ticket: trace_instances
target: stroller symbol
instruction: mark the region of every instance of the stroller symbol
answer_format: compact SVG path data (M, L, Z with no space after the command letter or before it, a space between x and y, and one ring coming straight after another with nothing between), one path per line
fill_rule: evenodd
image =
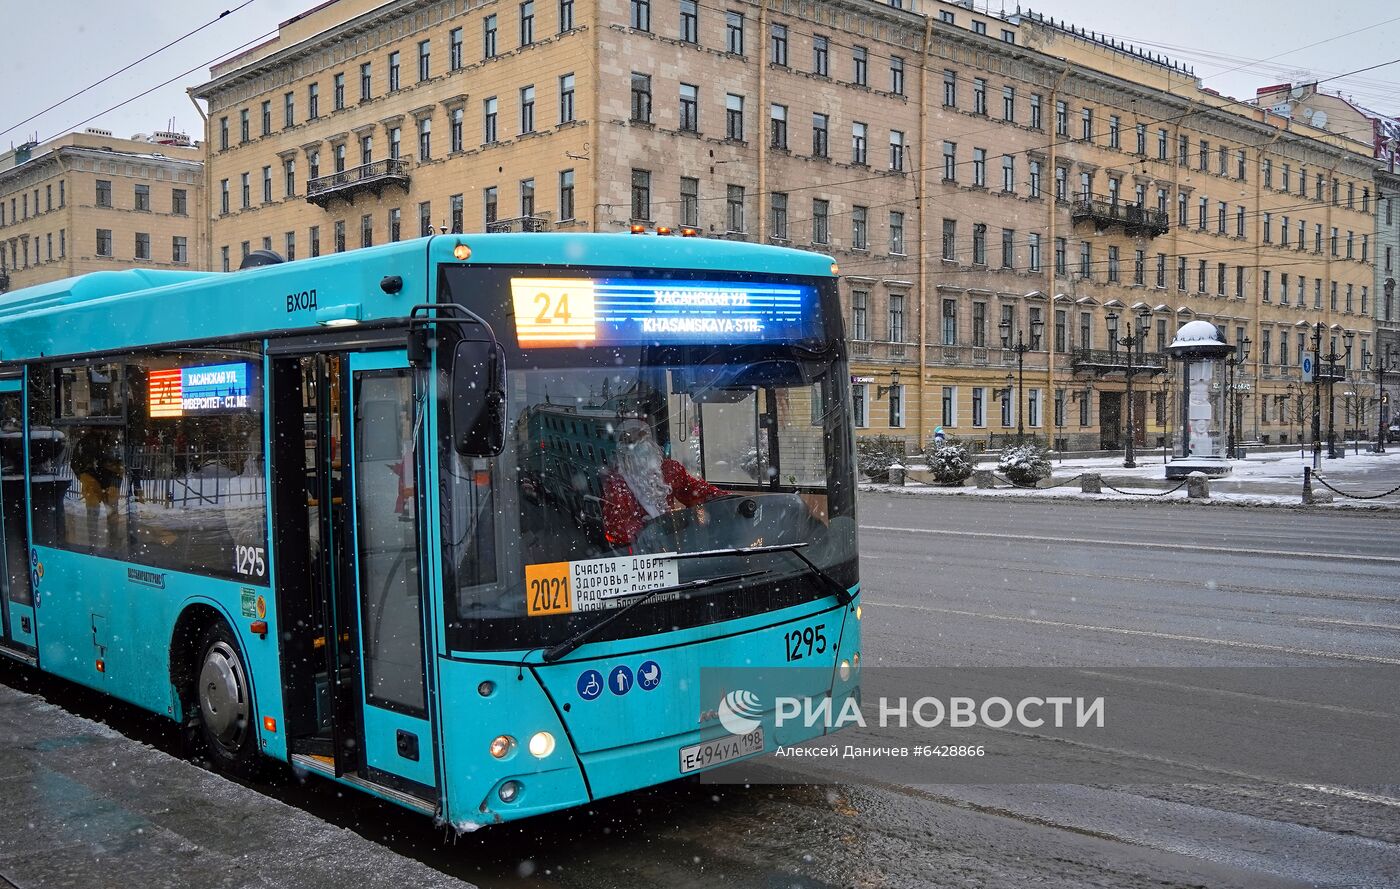
M637 673L637 682L641 689L649 691L654 689L660 684L661 672L658 662L648 660L641 665Z

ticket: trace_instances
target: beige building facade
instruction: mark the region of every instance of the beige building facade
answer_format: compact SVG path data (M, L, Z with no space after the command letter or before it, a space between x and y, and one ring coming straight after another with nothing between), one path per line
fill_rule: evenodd
M0 157L0 293L93 271L133 268L202 269L206 251L198 239L206 213L203 201L203 150L180 134L164 133L125 139L100 130L90 130L11 150Z
M1019 429L1069 448L1120 447L1129 431L1145 446L1169 437L1179 407L1160 353L1182 322L1203 317L1252 347L1236 378L1240 438L1296 442L1308 397L1297 366L1318 331L1323 352L1353 332L1353 364L1374 347L1374 160L1362 142L1202 90L1190 70L1049 20L923 0L911 9L864 0L707 4L685 0L335 1L283 25L277 39L221 66L191 95L208 102L209 263L233 269L248 251L266 247L298 257L444 229L620 230L631 224L696 227L705 236L769 242L829 253L841 264L859 434L887 434L917 448L936 428L991 447ZM1108 342L1111 315L1122 338L1142 326L1129 425L1126 347Z

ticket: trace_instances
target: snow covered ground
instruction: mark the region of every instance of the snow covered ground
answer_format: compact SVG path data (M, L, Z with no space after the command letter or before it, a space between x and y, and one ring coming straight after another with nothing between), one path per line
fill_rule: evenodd
M1052 460L1053 475L1050 483L1057 487L1033 489L1012 488L999 476L993 489L977 489L970 478L962 487L951 488L922 483L931 480L924 466L911 463L907 468L909 483L902 489L887 485L862 485L862 489L916 494L1009 497L1039 497L1131 501L1187 501L1185 487L1170 493L1162 493L1179 483L1166 481L1161 450L1150 450L1139 455L1136 468L1123 468L1121 456ZM1252 452L1245 459L1232 461L1232 475L1210 481L1210 502L1254 506L1302 506L1303 467L1311 465L1311 452L1305 458L1296 451ZM1322 459L1319 477L1347 494L1376 495L1400 485L1400 446L1384 454L1350 453L1341 459ZM1364 500L1336 497L1331 508L1400 509L1400 491L1379 499ZM1101 474L1105 486L1102 494L1082 494L1077 476L1086 472ZM995 461L983 459L978 469L995 469ZM1317 492L1327 489L1314 482ZM1114 492L1111 486L1131 493Z

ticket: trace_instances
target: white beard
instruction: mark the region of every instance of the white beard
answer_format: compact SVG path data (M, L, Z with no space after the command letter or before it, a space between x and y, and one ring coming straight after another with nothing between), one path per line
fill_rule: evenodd
M654 518L668 510L671 491L662 474L664 455L659 445L648 440L618 447L616 458L618 470L631 491L649 517Z

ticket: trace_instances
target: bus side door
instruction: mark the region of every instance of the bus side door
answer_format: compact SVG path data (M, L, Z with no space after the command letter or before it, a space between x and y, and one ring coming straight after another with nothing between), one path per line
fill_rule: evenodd
M417 508L424 443L423 403L415 399L414 378L403 350L348 354L353 414L347 458L352 495L347 518L351 526L340 560L345 582L354 584L360 637L365 778L410 785L404 788L421 796L436 795L437 778L428 693L428 667L425 619L428 613L422 555L425 542Z
M24 397L20 378L0 378L0 517L0 535L4 538L0 551L0 646L29 659L35 654L36 641L28 540L28 513L25 479L28 460L24 412Z

